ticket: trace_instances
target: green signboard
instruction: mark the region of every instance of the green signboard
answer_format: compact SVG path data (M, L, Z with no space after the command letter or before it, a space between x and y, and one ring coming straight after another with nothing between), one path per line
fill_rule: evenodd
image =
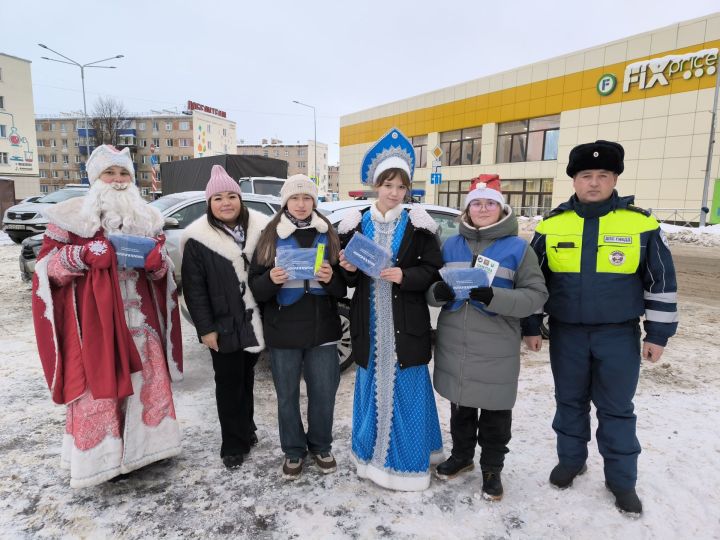
M716 224L720 223L720 179L716 179L714 185L712 204L711 203L710 212L708 222L710 224Z

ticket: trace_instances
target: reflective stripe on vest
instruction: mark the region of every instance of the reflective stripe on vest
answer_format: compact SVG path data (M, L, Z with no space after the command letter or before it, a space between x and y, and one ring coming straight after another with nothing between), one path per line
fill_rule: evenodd
M306 291L312 294L322 296L328 293L316 279L310 280L289 280L283 285L276 295L278 304L282 306L287 306L295 303L300 300ZM276 249L284 247L287 248L301 248L294 236L292 235L285 239L279 238L276 244ZM318 244L323 243L327 245L327 235L319 232L316 236L311 247L317 247Z
M596 273L633 274L637 271L640 261L642 248L641 243L641 233L656 229L658 225L655 219L630 210L618 209L599 218L599 228L596 243ZM571 210L543 221L537 226L536 232L545 235L546 253L549 269L554 272L580 273L581 265L584 219Z
M494 241L478 255L497 261L500 265L490 286L510 289L514 288L515 274L524 256L527 246L526 241L516 236L507 236ZM456 235L446 240L442 250L445 267L468 268L472 262L473 255L463 235ZM456 311L464 304L466 300L458 300L444 304L443 309L450 311ZM473 307L489 315L495 315L481 303L473 300L468 300Z

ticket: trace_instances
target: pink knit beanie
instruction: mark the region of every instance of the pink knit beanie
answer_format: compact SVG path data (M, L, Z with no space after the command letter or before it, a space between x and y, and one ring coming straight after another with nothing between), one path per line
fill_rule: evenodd
M236 192L242 199L242 193L239 185L225 170L221 165L215 165L212 167L210 179L206 187L205 194L206 200L208 200L214 195L221 192Z

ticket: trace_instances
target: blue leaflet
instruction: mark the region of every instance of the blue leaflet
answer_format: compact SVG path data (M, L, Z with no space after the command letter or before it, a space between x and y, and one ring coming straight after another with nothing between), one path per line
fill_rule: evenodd
M115 248L118 264L118 266L129 268L140 268L144 267L146 255L155 247L156 243L154 239L141 236L118 234L110 234L109 239Z
M440 269L440 274L442 278L454 291L457 300L468 299L470 290L477 287L482 287L489 286L488 275L482 268L452 268L444 267Z
M317 252L317 248L289 248L283 247L276 250L275 266L282 268L288 273L290 280L308 280L316 278L314 270Z
M344 253L345 259L367 275L374 278L379 278L380 271L391 266L392 253L387 249L379 245L359 232L355 232L351 239L345 248Z

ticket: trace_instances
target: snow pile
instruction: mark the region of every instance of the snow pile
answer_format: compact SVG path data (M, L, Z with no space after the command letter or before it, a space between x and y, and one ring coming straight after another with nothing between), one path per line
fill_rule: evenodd
M0 246L4 246L11 245L14 243L10 238L4 231L0 231Z
M520 233L534 233L535 229L539 223L543 218L543 216L525 217L527 216L518 216L518 224Z
M665 233L668 239L672 242L692 244L708 247L720 247L720 224L716 225L701 227L684 227L662 223L661 228Z

